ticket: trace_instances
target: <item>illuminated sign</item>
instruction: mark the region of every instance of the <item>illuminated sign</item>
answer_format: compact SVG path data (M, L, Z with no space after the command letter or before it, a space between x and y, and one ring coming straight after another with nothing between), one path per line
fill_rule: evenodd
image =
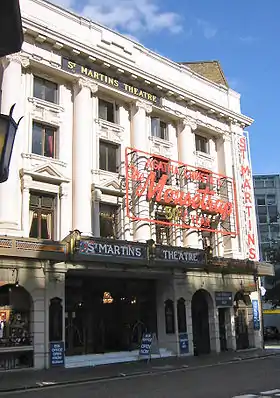
M109 258L115 259L117 257L123 258L138 259L143 259L146 257L146 253L145 246L133 242L127 243L129 242L115 241L111 242L105 239L95 238L96 239L82 240L79 243L79 248L78 250L79 254L93 256L105 256Z
M189 228L236 236L237 232L235 197L235 186L233 180L229 177L165 158L147 153L131 148L126 148L126 202L127 216L134 221L140 220L168 226L175 226L185 229Z
M244 204L246 212L246 241L248 249L248 256L250 260L257 260L257 249L256 234L255 217L255 213L253 207L254 202L253 199L253 185L252 174L251 170L249 166L248 153L246 137L242 136L239 140L240 168L241 167L240 171L242 180L242 189L244 197Z
M82 65L62 57L62 69L72 73L78 74L89 78L118 90L133 95L142 99L153 103L160 106L160 98L152 93L146 91L134 85L129 84L122 81L112 76L110 76L101 72L96 69L92 69L85 65Z

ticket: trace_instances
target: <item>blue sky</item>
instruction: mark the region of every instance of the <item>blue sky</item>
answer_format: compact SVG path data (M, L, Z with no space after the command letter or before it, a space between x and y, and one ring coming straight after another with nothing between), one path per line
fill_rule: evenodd
M55 3L59 4L100 22L112 28L136 38L147 47L165 56L177 61L219 60L231 87L241 93L242 112L255 120L254 124L248 129L250 133L252 164L254 173L280 173L280 130L277 123L280 110L280 100L277 94L280 90L279 68L280 64L280 52L277 37L280 37L280 0L269 0L265 2L258 0L151 0L51 0Z

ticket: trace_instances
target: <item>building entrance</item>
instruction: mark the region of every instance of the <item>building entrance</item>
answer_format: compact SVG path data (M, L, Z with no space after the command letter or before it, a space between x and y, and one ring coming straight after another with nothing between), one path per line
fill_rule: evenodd
M83 277L76 274L68 274L66 278L66 317L65 321L66 355L76 355L124 351L138 349L141 340L142 332L147 331L157 333L156 306L156 289L154 280L109 278L87 276Z
M210 345L209 322L209 311L207 298L208 292L202 289L196 291L192 299L192 319L193 335L194 353L195 355L206 354L210 353Z

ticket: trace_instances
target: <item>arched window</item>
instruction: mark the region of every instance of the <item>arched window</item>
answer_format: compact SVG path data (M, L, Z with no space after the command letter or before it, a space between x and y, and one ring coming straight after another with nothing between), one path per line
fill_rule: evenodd
M169 299L165 301L165 318L166 334L174 334L175 332L174 312L174 304L172 300Z
M63 330L62 324L63 326L63 314L62 301L60 298L56 297L50 300L49 311L49 340L50 342L59 341L63 340L63 334L62 330Z
M177 300L177 312L178 328L178 332L181 333L185 333L187 332L186 317L186 313L185 302L184 298L181 298Z

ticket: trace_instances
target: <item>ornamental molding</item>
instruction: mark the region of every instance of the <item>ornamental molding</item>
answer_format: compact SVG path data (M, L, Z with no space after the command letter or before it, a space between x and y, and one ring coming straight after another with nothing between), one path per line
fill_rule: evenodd
M187 117L183 117L181 121L183 125L184 126L188 126L190 127L192 131L196 130L198 126L197 122L198 121L193 118L188 116Z
M157 76L152 75L134 66L134 67L127 68L126 72L132 76L136 76L144 80L150 81L153 86L157 87L166 92L172 92L175 97L183 97L188 104L192 102L194 104L198 107L212 109L218 113L222 112L226 118L232 118L236 119L247 126L251 125L253 121L251 118L227 108L210 100L199 94L194 94L191 90L183 89L170 83L167 79L163 79ZM103 63L109 64L112 67L124 71L124 63L117 58L111 59L109 54L107 54L97 48L93 50L80 41L80 42L76 39L71 38L71 41L63 34L58 31L46 26L41 28L47 41L55 41L56 45L58 49L65 49L80 56L83 60L86 58L99 60ZM148 53L152 60L155 59L160 60L163 64L167 65L174 70L181 71L188 73L188 75L194 76L194 73L186 69L186 67L179 65L168 60L166 62L157 54L152 54ZM38 35L42 34L35 23L29 19L23 17L24 26L27 28L29 33L33 32ZM229 90L205 79L199 76L199 80L203 80L204 84L210 87L225 93ZM139 46L139 51L146 54L149 51ZM91 29L95 27L92 25Z
M30 65L30 61L29 57L25 56L20 53L17 53L6 56L3 60L3 65L5 69L11 62L15 62L19 64L25 69L29 67Z
M84 77L79 77L81 78L76 79L74 83L74 89L78 92L83 89L86 88L87 88L90 90L91 94L95 94L98 90L98 84L97 84L91 80Z
M144 109L145 110L147 114L150 114L151 113L153 108L152 105L144 101L139 101L138 99L135 104L136 108Z

